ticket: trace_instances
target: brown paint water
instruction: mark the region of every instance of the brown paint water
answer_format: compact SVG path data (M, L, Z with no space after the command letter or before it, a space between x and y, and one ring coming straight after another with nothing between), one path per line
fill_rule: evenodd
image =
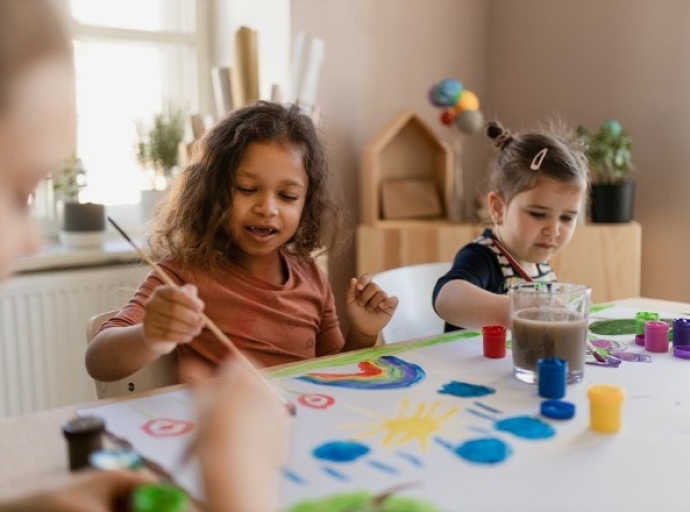
M587 320L582 314L560 308L533 307L520 310L512 315L512 346L514 369L514 375L521 381L532 383L536 381L537 365L539 358L554 357L560 358L568 362L568 383L581 381L584 371L587 329Z

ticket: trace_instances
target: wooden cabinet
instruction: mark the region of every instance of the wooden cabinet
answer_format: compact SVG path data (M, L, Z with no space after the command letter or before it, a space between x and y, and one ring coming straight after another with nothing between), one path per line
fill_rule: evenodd
M641 267L641 226L635 222L623 224L593 224L578 226L569 244L550 261L560 281L583 283L592 286L592 302L599 303L640 295ZM357 273L375 273L392 268L414 264L452 260L460 247L471 241L483 231L482 225L456 224L445 221L387 221L370 225L359 225L357 232Z

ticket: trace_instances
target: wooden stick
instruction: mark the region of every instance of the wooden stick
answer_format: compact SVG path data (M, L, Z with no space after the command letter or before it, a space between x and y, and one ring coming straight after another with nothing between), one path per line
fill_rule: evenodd
M512 255L507 250L495 236L491 238L493 244L498 250L505 257L516 272L527 282L534 282L533 278L532 278ZM607 360L591 342L588 338L586 342L588 348L596 360L600 362L606 362Z
M294 404L288 401L274 388L269 384L263 376L246 357L210 318L207 317L205 313L201 312L201 314L206 326L231 353L249 368L258 375L261 380L274 392L285 406L290 414L294 416L296 413L296 408ZM143 251L142 251L112 218L108 216L107 219L124 238L130 243L142 260L146 262L156 273L164 283L172 287L179 288L179 285L173 281L167 273Z

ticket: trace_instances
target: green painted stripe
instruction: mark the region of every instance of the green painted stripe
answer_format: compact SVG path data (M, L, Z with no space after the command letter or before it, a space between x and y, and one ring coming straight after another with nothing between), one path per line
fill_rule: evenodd
M338 354L309 360L281 369L273 371L267 370L267 378L281 378L314 371L329 367L334 367L357 363L371 358L397 354L416 349L473 337L482 336L479 331L461 331L448 333L440 336L409 343L398 343Z
M589 313L596 313L610 308L615 306L615 304L606 304L602 305L599 305L591 306L589 311L591 312Z

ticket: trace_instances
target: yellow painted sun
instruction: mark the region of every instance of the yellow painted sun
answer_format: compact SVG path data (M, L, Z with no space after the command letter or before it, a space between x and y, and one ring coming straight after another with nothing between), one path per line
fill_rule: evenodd
M353 437L359 439L368 438L383 435L382 446L386 448L397 448L412 442L417 441L424 452L428 449L431 436L438 434L457 433L452 420L461 407L455 406L442 413L437 412L441 406L441 402L437 400L429 405L424 402L418 403L414 412L410 412L411 399L403 398L396 416L389 417L373 411L352 407L348 407L351 409L376 420L376 422L363 422L342 424L337 428L345 430L366 430Z

